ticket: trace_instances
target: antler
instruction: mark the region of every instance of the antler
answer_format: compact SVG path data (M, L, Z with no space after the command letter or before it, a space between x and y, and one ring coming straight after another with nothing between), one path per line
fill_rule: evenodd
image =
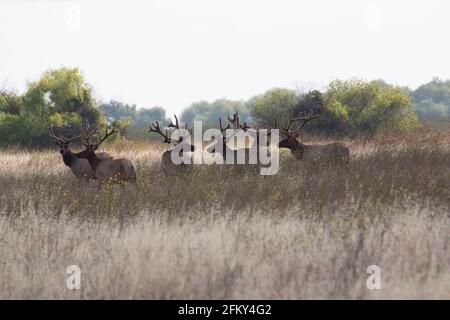
M231 129L231 128L230 124L227 124L227 126L225 128L223 127L221 118L219 118L219 124L221 132L224 133L227 129Z
M97 147L107 139L105 138L107 138L113 134L118 132L119 131L115 129L114 126L106 126L105 133L104 137L101 139L99 143L95 144L96 148Z
M176 115L174 115L176 123L177 124L173 124L173 123L171 119L168 125L168 127L177 128L175 129L180 129L179 126L179 124L178 119Z
M293 135L297 133L304 127L307 122L320 116L317 114L313 115L312 109L309 113L305 113L301 112L295 117L290 119L287 127L285 127L282 122L281 126L285 134L289 136ZM292 131L291 131L290 127L291 129L292 124L297 123L295 122L300 122L298 128Z
M94 149L94 150L98 148L100 144L102 144L107 138L113 134L119 132L112 126L106 126L105 133L98 143L92 143L90 140L94 134L100 136L100 133L97 128L91 128L90 124L88 120L86 120L85 124L85 128L83 129L83 133L82 142L86 147L90 147Z
M82 142L84 140L88 142L89 142L91 137L95 134L99 134L98 130L94 127L91 127L91 125L88 119L87 120L86 118L85 123L82 129Z
M165 134L163 133L161 129L158 121L155 121L155 123L151 123L150 127L149 127L148 131L151 132L157 133L164 137L164 142L167 143L171 143L171 139L168 134L168 130L166 128ZM177 123L178 125L178 120Z
M246 131L250 128L247 123L247 122L242 123L244 124L240 124L240 119L238 113L239 112L237 112L233 114L233 118L232 119L229 115L228 117L228 121L233 124L235 130L236 129L241 129L245 131Z
M50 124L48 130L48 134L53 140L57 141L62 144L66 144L71 142L81 137L82 133L81 131L80 134L71 138L65 138L65 137L61 135L60 137L56 136L53 131L53 124Z
M163 133L158 121L154 121L156 122L151 124L148 131L160 134L164 139L165 144L166 143L170 143L173 141L172 140L169 136L168 130L166 128L165 133ZM175 128L176 130L180 130L179 123L178 119L176 115L174 115L175 119L175 124L174 124L171 119L168 125L168 128ZM192 129L188 129L188 125L186 123L185 127L185 131L186 129L191 135L192 133ZM180 136L178 140L178 144L179 143L185 138L184 136Z
M173 128L177 129L175 130L180 130L179 123L178 119L176 115L174 115L174 117L176 122L174 125L171 119L168 125L168 127ZM190 133L191 135L192 133L192 129L188 129L188 126L186 122L184 129ZM181 136L179 141L181 141L183 137L182 138Z
M238 112L237 112L233 114L233 118L230 118L230 116L226 116L228 117L228 121L232 124L234 125L234 129L235 129L239 128L240 124L240 120L238 114Z

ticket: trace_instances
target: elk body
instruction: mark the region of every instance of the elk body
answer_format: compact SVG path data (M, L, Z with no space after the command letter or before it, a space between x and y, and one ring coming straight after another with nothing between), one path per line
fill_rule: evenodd
M112 158L108 159L101 159L95 152L101 143L105 141L107 137L117 132L114 128L107 127L104 135L98 143L92 143L90 140L93 135L97 135L101 134L96 129L89 132L89 126L88 124L85 133L81 140L86 148L87 149L77 154L79 157L87 160L95 174L95 178L101 182L102 184L107 181L118 183L136 182L136 170L134 164L129 159L125 158L116 159Z
M62 157L64 164L70 168L75 177L79 179L88 181L91 179L95 179L95 173L87 159L81 158L78 153L73 152L70 148L71 143L75 140L81 137L81 134L77 136L67 139L63 137L58 137L54 134L52 125L49 126L48 132L49 136L53 139L55 144L59 147ZM107 159L113 159L108 153L102 152L97 154L97 157L102 160Z
M301 113L297 117L290 119L289 124L286 128L282 124L282 132L286 137L279 142L279 148L285 148L289 149L295 158L301 160L308 162L327 161L348 163L350 159L350 153L348 148L344 143L338 142L334 142L329 144L319 145L308 145L301 143L298 139L300 130L302 129L307 122L318 117L318 115L312 115L312 113L306 115ZM300 123L297 129L291 131L291 126L295 123Z
M164 174L167 175L175 173L182 173L186 172L188 164L183 162L179 164L175 164L172 160L172 153L175 147L180 150L179 153L180 159L183 155L183 150L190 150L192 153L195 149L191 143L185 141L186 136L180 135L174 147L166 151L162 154L161 161L161 168ZM158 121L154 121L156 122L151 124L148 131L150 132L157 133L163 137L165 143L170 144L172 141L171 137L169 137L168 129L166 129L164 134L161 128ZM168 128L173 128L176 130L180 130L178 119L175 114L175 125L171 120L168 125ZM186 128L184 130L189 131L186 124Z

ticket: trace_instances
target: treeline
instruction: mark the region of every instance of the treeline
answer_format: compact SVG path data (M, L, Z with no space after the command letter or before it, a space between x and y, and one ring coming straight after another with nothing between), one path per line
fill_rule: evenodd
M193 103L182 111L179 119L184 123L192 124L194 120L202 120L205 127L218 126L218 118L226 118L230 113L239 112L241 119L257 127L272 127L274 116L280 121L285 121L301 112L313 112L321 115L320 121L311 122L307 130L318 134L337 136L373 135L382 132L402 132L419 125L419 119L429 121L450 121L450 81L435 79L413 91L407 88L390 85L380 80L368 81L354 79L346 81L336 80L330 83L324 91L299 92L278 87L245 101L235 101L222 98L212 102L202 101ZM84 119L89 119L91 123L102 126L112 122L119 130L118 140L122 137L132 140L157 138L147 133L147 128L152 121L167 123L169 116L162 107L142 108L117 101L103 102L94 101L92 88L77 68L61 68L45 72L39 80L28 84L26 91L22 95L7 89L0 90L0 145L46 146L50 144L47 134L47 128L51 122L56 130L63 130L67 136L77 133Z
M435 77L432 81L419 87L414 91L411 94L416 103L416 109L418 114L421 119L434 120L450 120L450 80L443 81Z

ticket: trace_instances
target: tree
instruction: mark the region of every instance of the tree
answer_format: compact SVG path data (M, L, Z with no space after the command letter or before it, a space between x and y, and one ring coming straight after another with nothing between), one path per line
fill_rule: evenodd
M291 117L294 117L301 113L305 113L310 112L321 115L325 109L325 102L323 94L317 90L312 90L299 96L295 105L292 112ZM313 122L304 128L304 131L316 131L318 126L317 122L313 120Z
M131 119L131 126L135 126L139 128L146 129L149 127L150 123L154 121L158 121L162 123L168 122L165 110L161 107L156 106L148 109L146 108L137 109L136 105L129 105L125 103L113 100L109 101L111 102L106 103L102 103L99 107L100 110L110 123L111 122L121 120L126 118Z
M0 112L6 113L14 115L20 115L20 114L23 110L23 104L22 97L11 91L10 91L4 89L0 90Z
M425 99L417 103L416 109L418 114L421 119L430 120L441 120L450 119L450 107L443 103L437 103L432 99Z
M203 124L207 126L218 126L218 118L226 119L228 115L238 112L242 121L250 121L250 113L246 104L242 101L236 101L225 99L219 99L212 102L203 101L192 103L188 108L184 109L181 115L181 121L192 125L194 121L203 121Z
M417 126L418 120L412 99L403 88L397 87L378 81L367 82L362 80L354 79L347 81L336 80L330 83L326 92L325 107L321 120L318 125L321 129L330 134L374 134L380 131L394 131L399 132Z
M293 109L293 116L297 115L301 112L312 112L315 114L320 114L324 111L325 103L323 95L319 90L313 90L301 95Z
M65 133L71 135L78 131L84 119L88 119L94 125L103 126L105 122L104 118L95 105L91 87L77 68L61 68L54 70L49 70L37 81L29 83L25 94L21 96L2 93L0 103L3 113L0 119L0 131L6 135L1 143L40 146L50 145L50 141L47 136L47 129L50 123L56 127L66 128Z
M274 88L261 95L251 98L247 104L255 121L262 126L269 127L273 124L274 116L276 116L278 120L287 121L292 115L295 107L298 103L298 97L296 91L282 88Z
M99 105L99 109L109 122L111 122L125 118L129 118L133 119L136 117L137 109L136 105L130 105L114 100L110 100L112 101L102 103Z
M161 107L157 106L147 109L143 108L138 110L134 119L134 123L137 127L146 129L149 127L150 123L154 121L158 121L162 123L167 123L168 121L166 114L166 111Z
M450 120L450 80L445 81L435 78L430 82L420 86L414 91L411 93L415 101L417 112L420 118L428 120Z
M126 138L126 139L143 141L148 140L156 140L154 135L149 135L148 130L149 124L155 121L159 121L164 127L169 121L166 116L166 112L162 107L142 108L138 109L135 104L131 105L118 101L112 100L109 102L105 102L100 104L99 108L108 121L108 122L113 123L120 133L118 136Z

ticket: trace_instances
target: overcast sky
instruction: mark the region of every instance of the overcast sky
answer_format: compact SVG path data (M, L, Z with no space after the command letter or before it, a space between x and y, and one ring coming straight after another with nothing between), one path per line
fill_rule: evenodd
M234 0L167 0L155 1L133 0L81 0L77 1L25 0L0 0L0 84L23 90L27 81L36 80L45 70L62 66L79 67L94 87L98 98L105 100L117 99L143 107L162 106L171 113L180 111L194 101L220 98L245 99L273 87L306 88L323 85L336 78L361 77L367 79L384 79L389 82L414 88L434 77L450 78L450 2L444 0L406 1L346 0L342 1Z

